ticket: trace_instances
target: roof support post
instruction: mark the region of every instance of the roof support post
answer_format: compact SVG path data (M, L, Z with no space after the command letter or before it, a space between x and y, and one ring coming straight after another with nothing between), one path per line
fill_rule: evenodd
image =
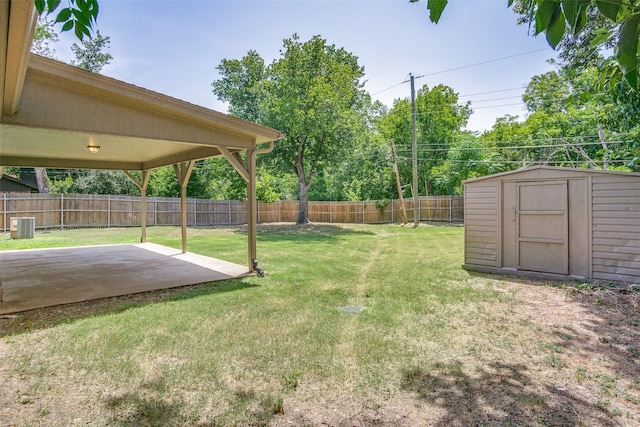
M149 181L151 170L142 170L142 180L139 180L132 174L128 171L124 170L123 171L130 179L141 191L141 243L146 243L147 210L146 195L147 188Z
M250 273L254 271L253 259L257 259L257 195L256 188L257 180L256 159L257 155L271 152L274 147L274 142L270 140L268 148L258 149L251 149L247 151L247 165L246 169L248 173L247 188L248 218L247 217L248 231L248 265Z
M151 172L150 170L143 170L142 173L141 199L141 243L146 243L147 239L146 233L147 227L147 207L146 194L150 176Z
M179 182L181 190L181 224L182 246L182 253L187 253L187 202L186 198L187 190L187 185L195 163L195 159L188 162L182 162L179 164L174 164L173 167Z
M254 271L253 263L252 260L257 258L257 203L256 180L256 154L257 150L253 149L247 150L247 168L249 179L247 182L247 192L248 214L247 222L248 226L248 265L250 273Z

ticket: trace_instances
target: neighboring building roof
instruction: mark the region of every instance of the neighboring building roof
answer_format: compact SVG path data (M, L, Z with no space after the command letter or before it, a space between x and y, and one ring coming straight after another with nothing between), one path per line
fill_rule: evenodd
M640 173L603 170L580 168L557 167L542 165L538 165L536 166L499 173L465 180L463 184L502 177L519 174L530 173L536 171L550 171L554 173L559 173L580 175L593 174L618 174L628 176L635 176L640 177Z
M4 174L0 176L0 192L22 192L37 193L39 188L35 184L16 178L9 175Z

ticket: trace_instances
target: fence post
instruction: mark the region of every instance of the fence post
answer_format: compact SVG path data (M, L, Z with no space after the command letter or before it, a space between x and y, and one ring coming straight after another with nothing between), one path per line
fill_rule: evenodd
M452 220L452 199L453 201L451 194L449 197L449 221L451 224Z
M107 228L111 228L111 197L112 196L108 195L107 202Z
M60 223L61 229L65 230L64 229L64 194L61 194L60 197Z
M198 226L197 217L197 199L193 199L194 205L194 227L196 227Z
M362 223L365 224L365 203L363 200L362 205Z
M227 201L228 211L228 225L231 225L231 200L229 200Z
M3 231L6 232L7 230L7 196L5 192L3 195Z
M391 222L393 225L394 221L395 200L392 199L391 204Z
M332 212L332 207L333 203L331 202L329 202L329 208L330 212L329 210L330 218L330 223L333 223Z
M278 203L278 222L281 223L282 221L282 200L279 200Z

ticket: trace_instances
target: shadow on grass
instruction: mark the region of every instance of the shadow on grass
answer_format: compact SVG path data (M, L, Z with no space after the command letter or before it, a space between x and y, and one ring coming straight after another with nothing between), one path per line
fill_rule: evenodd
M279 242L283 241L301 243L310 243L329 242L338 240L346 236L371 236L376 234L372 231L358 230L348 227L342 227L338 225L326 224L310 224L306 225L284 224L264 224L258 226L258 240L261 242ZM239 229L235 232L246 234L246 227L242 227L242 229Z
M111 414L107 425L116 426L198 426L229 425L268 425L270 420L282 405L281 400L270 396L262 396L252 391L240 390L230 393L227 410L235 414L234 420L217 419L201 422L197 408L189 413L183 410L192 406L180 397L173 394L170 387L162 377L145 383L136 390L105 398L104 405ZM218 416L225 419L224 412Z
M183 405L178 401L169 402L162 397L162 391L166 386L164 380L160 379L143 384L138 392L124 394L119 396L111 397L106 400L106 405L114 414L107 425L122 426L146 426L185 425L187 420L182 418L180 409Z
M427 370L417 367L402 371L403 388L415 392L428 403L443 410L442 417L431 426L446 427L454 425L545 425L561 426L584 425L614 426L618 424L611 420L610 414L577 395L565 389L548 386L543 389L536 388L526 366L506 363L494 363L487 365L472 375L464 371L462 364L458 361L449 364L437 363L433 369Z
M0 337L5 337L22 333L35 331L63 324L71 323L88 317L105 316L124 312L128 310L159 303L196 298L202 296L235 291L258 286L245 278L240 278L179 287L121 296L41 308L17 313L10 315L0 316Z

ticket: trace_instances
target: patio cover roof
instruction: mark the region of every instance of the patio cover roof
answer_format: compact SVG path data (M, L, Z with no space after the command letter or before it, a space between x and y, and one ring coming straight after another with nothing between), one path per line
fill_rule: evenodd
M142 189L143 198L150 171L159 167L173 165L181 184L184 208L187 182L195 160L222 155L228 160L246 181L249 207L249 269L253 270L250 260L256 256L255 243L256 202L255 191L255 155L271 151L274 141L285 137L279 131L252 123L110 78L30 53L37 16L33 0L0 0L0 174L4 166L21 166L67 168L112 169L143 171L142 179L135 181ZM183 213L183 253L186 249L186 209ZM99 146L97 154L89 152L88 146ZM246 153L245 160L239 156L242 152ZM258 148L268 142L268 148Z
M16 111L12 111L11 91L6 91L3 113L0 119L0 165L69 168L147 170L192 160L255 149L257 144L274 141L282 137L280 132L97 74L46 58L30 55L20 99ZM95 154L89 153L88 146L97 146L101 149Z
M283 137L279 131L249 122L56 61L30 54L30 49L37 17L33 1L27 0L0 1L0 97L2 104L0 115L0 166L24 166L138 170L148 170L185 161L255 149L257 144L274 141ZM101 146L97 154L88 153L88 145Z

